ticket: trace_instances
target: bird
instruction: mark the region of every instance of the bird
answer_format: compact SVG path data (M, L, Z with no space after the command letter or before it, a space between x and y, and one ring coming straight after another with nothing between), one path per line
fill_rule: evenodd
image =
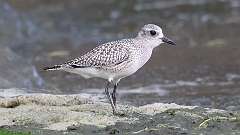
M106 80L105 93L111 105L112 111L113 114L117 114L116 109L116 93L119 82L122 79L133 74L141 68L150 58L152 54L153 49L163 43L166 43L170 45L177 45L174 41L168 38L164 35L160 26L153 24L145 24L139 31L135 37L131 38L127 38L109 42L99 45L88 52L74 59L68 61L62 64L59 64L48 67L43 68L43 70L48 71L59 70L77 74L87 79L95 77L96 78L101 78ZM109 93L109 88L112 84L113 90Z

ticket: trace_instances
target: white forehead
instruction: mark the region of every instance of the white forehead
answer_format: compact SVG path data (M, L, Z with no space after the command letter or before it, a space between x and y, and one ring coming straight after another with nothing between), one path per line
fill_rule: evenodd
M154 24L148 24L144 25L142 29L146 31L154 30L158 32L158 33L162 33L162 31L161 27L158 26Z

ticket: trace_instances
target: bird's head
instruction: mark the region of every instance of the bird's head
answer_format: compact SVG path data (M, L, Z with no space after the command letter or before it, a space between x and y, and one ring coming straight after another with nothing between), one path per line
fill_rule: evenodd
M158 26L154 24L146 24L148 25L144 25L139 32L138 35L139 38L142 38L152 42L153 47L155 47L163 43L166 43L170 45L176 45L176 43L169 39L170 38L165 37L162 31L161 27Z

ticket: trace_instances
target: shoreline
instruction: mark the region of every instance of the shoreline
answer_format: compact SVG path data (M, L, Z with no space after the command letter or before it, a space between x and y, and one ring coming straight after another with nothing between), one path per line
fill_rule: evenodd
M165 134L169 131L179 133L185 132L188 133L202 133L213 130L218 130L231 129L235 127L238 129L231 132L239 132L240 130L237 125L239 121L239 112L231 112L224 110L215 109L198 107L199 106L184 106L173 103L157 103L136 107L129 105L124 105L118 104L117 108L120 115L113 116L111 109L110 104L86 98L80 94L76 95L62 95L40 94L34 94L32 95L25 95L8 98L0 98L0 123L0 127L12 130L28 131L33 132L35 131L48 132L59 134L76 132L90 134L98 134L98 132L104 134L112 132L127 134L139 134L145 132L153 132ZM225 128L218 129L221 125Z

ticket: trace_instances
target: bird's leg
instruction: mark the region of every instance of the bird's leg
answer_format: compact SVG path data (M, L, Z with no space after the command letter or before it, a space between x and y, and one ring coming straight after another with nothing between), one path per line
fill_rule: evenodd
M116 96L117 84L114 84L114 88L112 94L113 103L116 108Z
M111 105L113 113L114 115L116 113L116 109L111 95L110 94L108 90L110 83L111 82L108 82L105 89L105 94L106 94L109 101Z

